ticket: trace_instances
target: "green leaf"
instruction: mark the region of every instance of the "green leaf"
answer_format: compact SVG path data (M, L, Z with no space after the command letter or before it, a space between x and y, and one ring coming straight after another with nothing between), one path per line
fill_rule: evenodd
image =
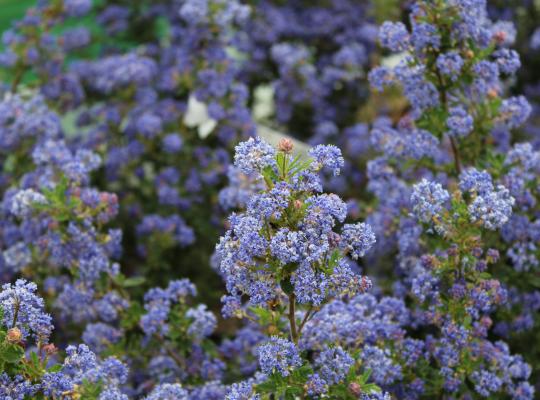
M143 315L144 311L143 307L137 302L133 302L123 315L121 322L121 326L125 329L131 329L137 326L139 322L141 316Z
M53 373L58 372L62 370L62 366L61 364L57 364L47 369L47 372Z
M530 284L535 287L540 288L540 277L536 276L529 276L528 279Z
M293 377L295 381L299 381L303 383L305 383L310 375L313 373L313 370L309 364L305 364L300 367L294 370L292 374L292 378Z
M35 365L39 365L40 363L39 357L38 357L37 353L33 352L31 352L30 355L30 361Z
M276 391L277 387L276 382L274 382L274 380L270 378L266 381L259 384L255 385L255 389L257 393L273 393Z
M288 400L294 400L303 393L303 390L301 388L295 387L288 387L285 391L285 399Z
M328 274L334 273L333 272L334 268L338 265L338 263L341 258L341 254L339 250L335 249L332 253L328 262L328 266L323 266L324 271Z
M87 400L97 400L99 397L103 389L101 382L93 383L86 379L85 379L79 390L81 394L80 398Z
M265 182L269 188L272 188L274 184L273 183L273 182L278 180L278 178L275 172L272 168L271 166L268 166L263 169L262 173L263 179L264 177Z
M280 283L280 285L282 289L287 295L291 295L294 291L294 288L290 281L290 279L286 278L287 279L283 279Z
M139 286L145 283L147 278L140 276L137 277L131 277L124 280L122 284L123 287L126 288Z
M249 307L250 311L254 313L258 318L259 319L259 323L263 325L266 325L270 323L272 319L272 315L271 311L262 307L251 306L253 307Z
M381 390L376 384L370 383L362 386L363 391L368 394L379 393L381 392Z
M0 351L0 358L8 363L19 363L24 356L24 350L21 346L8 344L2 347Z
M276 156L276 162L278 167L278 171L281 176L286 176L287 170L287 158L288 156L281 152L278 152Z

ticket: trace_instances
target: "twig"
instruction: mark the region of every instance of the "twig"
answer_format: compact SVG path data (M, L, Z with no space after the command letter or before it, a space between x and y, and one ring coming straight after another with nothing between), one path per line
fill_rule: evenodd
M20 70L19 68L12 83L10 91L12 92L10 93L15 93L19 84L21 81L24 74L24 69L21 68Z
M169 345L164 338L159 335L155 334L154 336L162 343L164 348L169 356L174 359L177 364L181 367L185 367L185 360L180 357Z
M450 140L453 154L454 158L454 163L456 171L458 175L461 173L461 165L459 153L455 139L451 136L450 135Z
M307 322L312 314L313 308L313 306L310 306L299 326L298 330L298 334L299 336L304 326Z
M296 326L295 313L295 297L294 293L293 293L289 295L289 314L288 316L290 325L292 341L296 344L298 341L298 335Z

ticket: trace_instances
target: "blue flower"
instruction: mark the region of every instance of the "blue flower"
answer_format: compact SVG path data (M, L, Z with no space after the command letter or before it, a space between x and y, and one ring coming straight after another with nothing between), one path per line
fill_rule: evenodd
M399 22L395 23L386 21L388 22L384 22L379 31L379 38L381 45L393 51L398 52L405 51L409 48L410 42L409 34L406 27L403 23Z
M471 133L473 129L474 125L474 120L472 116L468 114L466 110L461 106L457 106L449 109L449 116L447 120L447 125L450 130L450 135L457 137L464 137Z
M267 167L274 169L276 168L275 153L276 155L275 149L270 145L258 137L254 139L250 138L247 142L243 142L236 146L235 150L234 165L246 174L259 173Z
M299 355L298 350L295 344L285 339L274 336L267 343L260 345L258 349L259 361L262 372L266 374L270 374L277 373L285 377L290 375L293 370L301 365L302 361Z

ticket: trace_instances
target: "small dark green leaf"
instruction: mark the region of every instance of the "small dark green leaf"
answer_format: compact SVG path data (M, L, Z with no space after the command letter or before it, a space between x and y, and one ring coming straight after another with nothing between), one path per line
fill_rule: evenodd
M8 345L3 346L1 350L0 351L0 357L5 361L8 363L18 363L24 356L24 352L23 348L17 345L12 345L8 344Z

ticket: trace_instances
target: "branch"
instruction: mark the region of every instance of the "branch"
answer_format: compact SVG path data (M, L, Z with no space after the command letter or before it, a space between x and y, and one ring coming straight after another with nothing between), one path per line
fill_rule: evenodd
M454 158L454 163L457 174L458 176L461 172L461 163L459 153L456 142L454 138L455 137L450 136L450 140L453 154Z
M296 326L295 313L295 297L294 293L293 293L289 295L289 312L288 317L290 325L291 335L292 339L295 344L298 342L298 335Z
M185 360L178 355L169 345L165 339L160 335L156 334L154 334L154 336L158 341L162 343L163 347L168 355L177 363L179 367L184 367L185 369Z
M299 335L312 314L313 310L313 306L310 306L310 307L306 313L298 329L298 335Z
M25 69L22 68L18 69L11 86L11 90L10 88L11 93L15 93L19 84L21 81L24 74L24 70Z

